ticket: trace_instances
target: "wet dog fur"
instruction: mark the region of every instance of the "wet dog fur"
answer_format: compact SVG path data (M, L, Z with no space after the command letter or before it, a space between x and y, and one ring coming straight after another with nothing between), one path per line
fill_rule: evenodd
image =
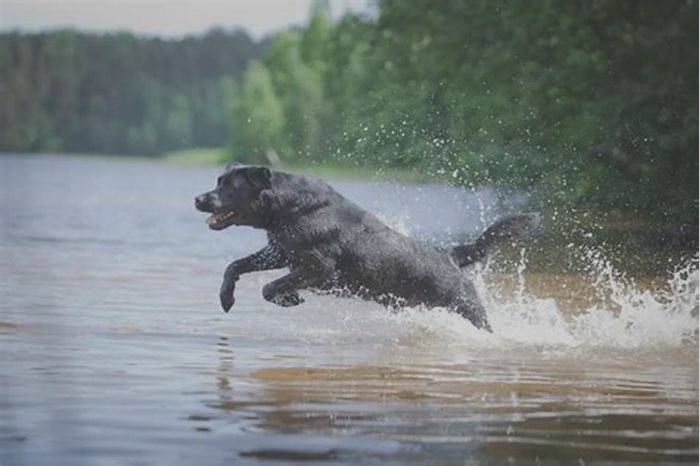
M231 262L225 270L220 292L220 303L227 313L234 304L235 284L242 274L272 269L289 268L289 273L263 286L262 292L264 299L282 306L293 306L304 302L298 291L305 289L334 292L361 297L394 307L424 305L430 307L445 307L465 317L478 328L491 330L485 310L473 285L460 269L484 258L489 251L498 244L512 239L538 224L537 214L517 214L499 220L483 232L473 243L460 245L447 249L440 249L394 231L370 213L347 199L321 180L271 170L264 166L230 165L218 179L215 189L197 196L194 203L197 209L211 214L207 222L212 230L221 230L233 225L241 225L266 230L268 239L267 245L251 255Z

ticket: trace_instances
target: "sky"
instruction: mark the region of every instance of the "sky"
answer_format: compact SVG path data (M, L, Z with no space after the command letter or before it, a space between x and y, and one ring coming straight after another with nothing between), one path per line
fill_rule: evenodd
M177 37L204 32L214 27L234 28L239 26L256 38L296 25L304 24L308 19L312 0L90 0L0 0L0 31L18 30L34 32L68 27L90 32L119 31L130 31L138 34ZM331 14L337 18L347 10L362 13L370 10L371 0L330 0Z

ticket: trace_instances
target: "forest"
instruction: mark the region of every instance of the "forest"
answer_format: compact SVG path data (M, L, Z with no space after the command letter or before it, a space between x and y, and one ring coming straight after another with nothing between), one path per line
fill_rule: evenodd
M378 0L376 15L330 19L323 2L317 2L305 27L284 31L256 42L243 31L212 30L204 36L169 40L120 34L98 35L67 31L40 34L6 33L0 36L0 151L102 153L118 155L156 155L177 149L196 147L225 147L231 160L266 163L271 150L286 164L330 164L413 171L467 186L487 185L531 192L542 202L642 219L649 222L698 224L698 0L645 1L625 0L506 2L475 0L434 2L430 0Z
M255 42L243 31L212 30L203 36L172 40L139 37L126 33L98 35L67 30L40 34L8 33L0 36L0 151L85 153L121 155L157 155L172 150L187 147L220 145L228 140L230 129L230 108L236 84L241 78L250 60L261 56L265 44Z

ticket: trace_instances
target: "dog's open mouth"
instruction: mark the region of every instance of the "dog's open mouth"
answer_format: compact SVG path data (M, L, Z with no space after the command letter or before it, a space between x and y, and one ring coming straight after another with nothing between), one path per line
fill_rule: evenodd
M207 218L206 222L210 228L215 230L222 229L232 224L236 216L235 212L231 211L225 212L216 212Z

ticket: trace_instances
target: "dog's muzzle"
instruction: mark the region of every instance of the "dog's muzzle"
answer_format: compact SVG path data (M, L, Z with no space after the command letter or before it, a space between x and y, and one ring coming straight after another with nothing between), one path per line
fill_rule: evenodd
M201 198L201 196L197 196L196 198L195 196L195 207L196 209L201 211L203 207L203 201Z
M212 213L221 211L224 207L219 197L218 193L214 191L210 191L200 195L195 198L195 206L197 210L208 213Z
M236 219L236 213L231 210L225 210L221 208L221 203L215 193L208 192L204 194L200 195L195 198L195 205L196 209L203 212L212 214L207 218L206 222L209 227L214 230L221 230L235 223Z

